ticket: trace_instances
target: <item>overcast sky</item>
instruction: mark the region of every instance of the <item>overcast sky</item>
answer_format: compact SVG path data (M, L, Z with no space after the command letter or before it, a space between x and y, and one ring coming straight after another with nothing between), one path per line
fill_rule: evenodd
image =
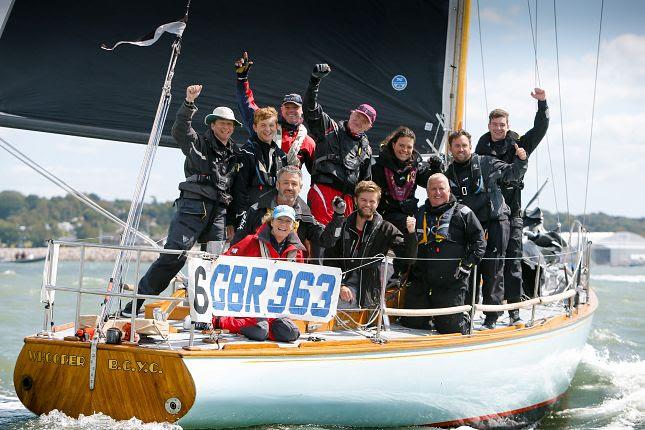
M551 122L548 136L531 157L524 195L525 202L547 177L552 180L539 201L543 208L553 211L557 206L561 212L570 211L577 214L583 212L588 149L590 139L594 75L601 1L557 1L557 12L561 95L558 90L553 7L553 1L539 1L536 15L535 0L530 0L533 25L537 32L537 53L540 86L547 91ZM605 1L591 158L591 171L587 211L639 217L645 216L645 136L641 127L645 124L644 94L645 89L645 32L641 21L645 13L645 3L635 0ZM529 95L536 83L535 62L527 2L480 0L481 34L478 26L477 1L473 0L470 35L466 127L476 138L486 131L487 111L499 106L509 111L511 128L521 134L532 126L536 103ZM104 199L130 198L144 152L144 146L0 128L0 136L79 190L96 193ZM183 157L178 149L159 148L147 193L164 202L177 198L177 185L183 178ZM13 190L45 196L64 194L60 189L34 173L5 152L0 150L0 190ZM482 36L487 105L485 101L480 45ZM566 200L563 149L566 162L568 201Z

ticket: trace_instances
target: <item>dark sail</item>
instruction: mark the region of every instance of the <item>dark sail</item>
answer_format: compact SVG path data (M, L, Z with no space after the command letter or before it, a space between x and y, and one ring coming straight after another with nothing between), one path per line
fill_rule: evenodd
M259 106L278 105L285 93L304 92L313 64L320 62L329 62L334 72L322 82L320 101L326 111L335 119L345 119L350 109L361 103L373 104L378 113L376 125L369 135L374 146L395 127L404 124L414 129L423 152L426 138L435 134L424 130L426 121L438 126L435 114L441 112L449 6L448 1L403 0L399 2L366 0L349 1L215 2L193 0L173 86L173 102L162 140L163 146L175 146L169 134L174 112L183 99L187 84L201 83L205 88L197 102L199 122L217 104L237 109L233 63L246 49L254 63L250 78ZM143 48L125 45L111 53L100 49L101 43L112 44L120 40L130 40L164 23L177 20L184 15L185 2L138 1L134 2L84 2L16 0L0 39L0 126L29 129L140 143L146 142L157 104L173 36L166 34L153 46ZM241 130L235 140L242 141L246 138ZM406 78L392 82L397 74Z

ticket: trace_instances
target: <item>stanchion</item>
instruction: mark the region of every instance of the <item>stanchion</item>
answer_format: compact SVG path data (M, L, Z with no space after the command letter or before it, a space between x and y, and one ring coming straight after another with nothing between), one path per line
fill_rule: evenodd
M536 272L534 284L534 291L533 298L537 298L540 280L540 270L541 268L539 262L539 258L536 262ZM532 309L531 318L528 325L529 327L533 326L534 322L536 308L536 304L533 304Z
M470 322L469 335L472 335L474 328L475 309L475 305L477 294L477 287L478 267L479 266L475 265L471 274L472 278L472 288L473 290L471 303Z

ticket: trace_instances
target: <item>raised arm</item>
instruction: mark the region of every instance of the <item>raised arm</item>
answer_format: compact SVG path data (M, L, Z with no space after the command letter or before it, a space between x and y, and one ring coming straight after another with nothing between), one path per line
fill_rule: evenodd
M189 85L186 90L186 97L184 102L180 107L177 113L175 121L172 127L171 134L184 154L188 156L193 144L198 141L198 135L191 125L193 116L198 110L194 103L196 99L202 91L202 85Z
M258 108L248 80L248 74L253 62L249 60L248 54L245 50L242 57L235 62L234 65L237 77L236 90L238 101L238 106L242 119L244 125L248 132L253 136L253 125L254 113Z
M530 96L538 101L538 109L535 116L533 128L526 132L520 139L521 145L526 151L528 156L532 153L544 137L548 129L549 123L549 116L545 90L536 87Z
M318 101L318 93L321 79L329 74L331 70L328 64L315 64L303 101L303 113L304 121L309 132L317 144L322 141L326 133L333 121L323 110Z
M413 217L408 216L406 220L406 232L401 232L394 227L395 232L390 247L397 257L402 258L411 259L416 258L417 254L416 220L414 217Z

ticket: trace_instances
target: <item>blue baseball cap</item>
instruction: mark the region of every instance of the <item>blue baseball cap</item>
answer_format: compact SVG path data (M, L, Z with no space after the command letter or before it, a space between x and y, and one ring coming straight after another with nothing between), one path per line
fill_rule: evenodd
M277 206L276 206L273 212L273 219L276 219L280 217L287 217L294 221L296 220L296 215L295 211L291 206L285 205L279 205Z
M303 102L301 97L299 94L291 93L292 94L287 94L284 96L282 104L291 103L295 104L298 106L302 106Z

